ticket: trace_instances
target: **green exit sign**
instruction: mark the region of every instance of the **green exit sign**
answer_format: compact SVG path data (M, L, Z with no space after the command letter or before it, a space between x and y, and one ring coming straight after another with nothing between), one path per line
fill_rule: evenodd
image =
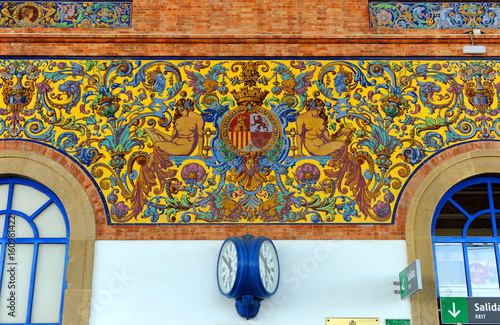
M500 324L500 297L441 297L441 316L443 324L455 324L459 323L470 324Z
M386 319L386 325L411 325L410 319Z
M400 285L401 299L406 299L416 292L422 289L422 283L420 265L420 260L417 259L402 271L399 274L399 281Z

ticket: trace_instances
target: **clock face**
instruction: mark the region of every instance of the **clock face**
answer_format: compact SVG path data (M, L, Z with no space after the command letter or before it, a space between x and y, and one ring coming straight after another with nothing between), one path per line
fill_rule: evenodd
M268 240L265 240L262 244L260 248L259 257L259 264L260 276L265 289L270 293L274 293L277 287L279 279L279 264L276 250L272 243Z
M229 293L233 287L235 283L237 270L237 253L235 245L232 241L228 240L224 244L220 251L217 270L218 270L218 282L220 290L225 294Z

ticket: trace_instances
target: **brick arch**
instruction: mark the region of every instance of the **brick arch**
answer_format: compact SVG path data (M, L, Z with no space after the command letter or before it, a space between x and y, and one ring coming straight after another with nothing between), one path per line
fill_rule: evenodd
M406 232L407 254L409 263L416 259L421 259L423 290L411 297L412 313L412 325L439 324L434 269L431 229L433 214L441 197L454 185L468 178L487 173L500 173L500 142L494 141L476 141L455 146L436 155L423 164L414 174L407 183L398 203L395 219L406 224Z
M88 324L90 311L90 301L92 285L93 258L96 233L96 224L105 223L106 217L105 207L98 190L92 180L80 166L70 158L59 151L38 143L26 141L10 140L0 142L0 175L12 175L27 178L37 182L52 190L62 202L66 210L70 224L70 232L69 257L66 276L67 286L65 293L63 315L63 325Z

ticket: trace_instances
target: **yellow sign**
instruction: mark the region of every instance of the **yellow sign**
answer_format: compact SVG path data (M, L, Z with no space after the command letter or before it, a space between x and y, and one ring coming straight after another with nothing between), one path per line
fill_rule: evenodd
M326 318L326 325L379 325L379 318Z

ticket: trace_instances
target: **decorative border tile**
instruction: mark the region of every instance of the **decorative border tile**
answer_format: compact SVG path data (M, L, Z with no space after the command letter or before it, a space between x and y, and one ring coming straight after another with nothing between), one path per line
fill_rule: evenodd
M417 2L413 3L405 2L369 2L370 28L379 29L496 29L500 28L500 2Z
M132 2L50 2L46 1L24 2L0 2L0 27L7 28L131 28Z

